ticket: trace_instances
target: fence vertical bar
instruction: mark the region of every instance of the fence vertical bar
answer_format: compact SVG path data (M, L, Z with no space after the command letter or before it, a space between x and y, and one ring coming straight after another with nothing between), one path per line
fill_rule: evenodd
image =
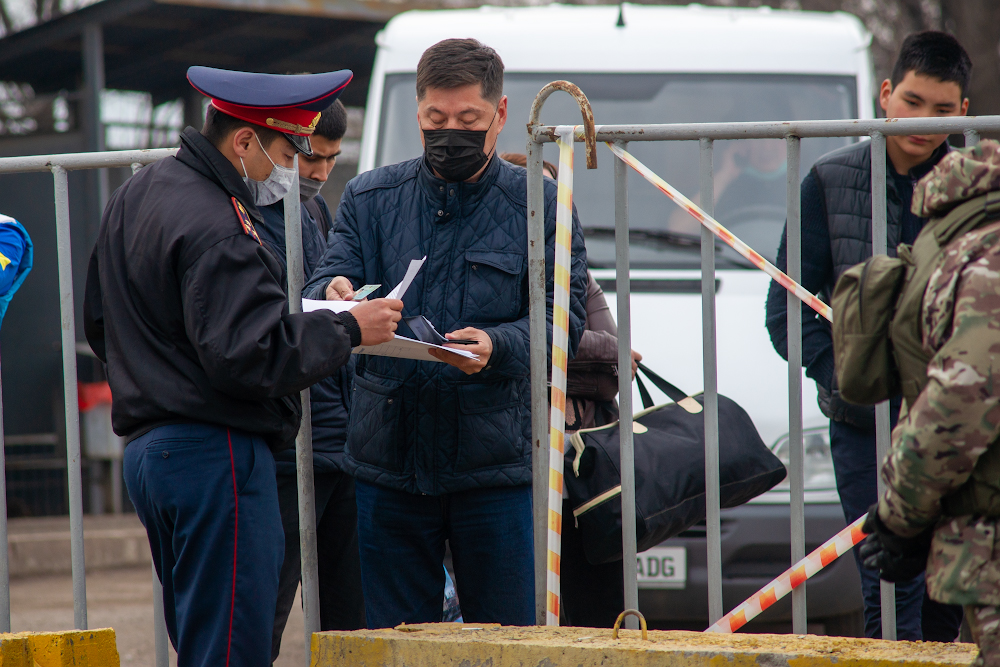
M163 605L163 588L156 570L155 562L151 565L152 573L153 611L154 653L154 667L168 667L169 661L168 638ZM135 162L130 165L133 176L144 167L141 163ZM112 469L113 481L115 475L121 476L121 467L120 462L116 469ZM117 488L119 508L115 513L120 513L120 502L121 489L120 484ZM112 483L113 490L116 487Z
M872 254L887 254L887 223L886 190L887 162L885 134L874 132L871 136L872 233ZM885 491L880 473L881 467L890 445L890 416L889 401L876 405L876 446L878 485L879 496ZM882 639L893 640L897 639L895 592L894 584L880 580Z
M10 617L9 563L7 527L6 476L3 422L2 377L0 377L0 633L11 632Z
M168 638L163 605L163 589L156 571L155 564L152 564L153 598L154 654L154 667L168 667L169 659Z
M544 210L542 163L543 145L529 136L527 147L527 215L530 361L532 424L533 515L536 625L545 625L547 616L546 595L547 559L548 453L549 445L547 383L547 320L546 316Z
M71 543L71 563L74 599L74 624L77 629L87 629L87 612L82 507L82 489L80 423L77 381L75 314L74 310L68 181L67 171L63 167L56 165L51 168L54 180L58 270L60 297L61 329L68 485Z
M615 159L614 164L615 211L616 300L617 304L619 384L621 493L623 537L623 562L624 604L626 609L638 609L638 586L636 564L635 477L633 441L633 423L631 417L633 413L631 379L631 324L628 190L627 186L628 168L624 161ZM635 617L631 616L625 620L626 627L637 628L639 623ZM616 142L623 150L627 150L627 142Z
M979 132L970 129L964 131L965 143L965 147L969 147L973 146L978 143L979 143L980 139Z
M315 498L311 428L310 390L307 388L300 393L302 413L300 428L295 440L297 489L301 570L301 590L304 619L304 633L306 666L310 664L312 634L321 630L319 610L318 569ZM302 300L301 293L304 281L304 269L300 204L298 158L294 165L295 174L290 190L283 199L289 308L290 313L301 313Z
M787 293L787 334L789 429L789 454L791 563L799 562L805 555L804 478L804 459L802 393L802 309L800 300L791 293ZM787 136L786 141L787 177L786 196L787 274L796 282L801 281L801 203L799 191L799 171L801 140L795 136ZM793 629L794 634L805 634L807 629L806 584L792 591Z
M715 236L703 225L701 229L702 316L705 448L706 522L706 556L707 560L709 624L713 624L724 615L722 587L721 516L717 372L717 343L715 289ZM699 197L701 207L710 215L714 215L714 141L703 137L699 140L700 156Z

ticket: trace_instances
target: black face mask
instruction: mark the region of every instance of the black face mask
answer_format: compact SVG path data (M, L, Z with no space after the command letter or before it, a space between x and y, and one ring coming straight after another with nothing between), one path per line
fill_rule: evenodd
M449 129L433 130L422 130L424 138L424 155L428 163L441 177L450 182L459 182L467 180L477 173L488 161L488 156L484 150L487 133L492 126L492 120L490 127L486 131Z

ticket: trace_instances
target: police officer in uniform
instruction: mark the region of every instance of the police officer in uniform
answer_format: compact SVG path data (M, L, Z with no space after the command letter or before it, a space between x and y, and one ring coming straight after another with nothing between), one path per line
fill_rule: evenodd
M262 222L258 207L274 203L290 189L296 152L311 154L309 138L320 115L349 83L351 72L280 76L191 67L187 76L193 87L213 99L202 132L186 128L177 155L146 167L117 190L106 208L88 272L84 323L91 348L105 362L113 395L112 417L115 431L128 439L123 471L129 495L147 531L156 570L163 585L166 623L181 666L268 665L283 543L272 452L292 446L302 416L297 392L338 371L358 344L375 344L392 339L402 302L382 299L360 304L349 313L317 312L289 315L282 262L260 242L255 226Z

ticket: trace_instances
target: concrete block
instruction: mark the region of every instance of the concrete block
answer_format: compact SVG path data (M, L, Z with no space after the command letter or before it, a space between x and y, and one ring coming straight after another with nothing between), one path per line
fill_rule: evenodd
M978 652L973 644L891 641L813 636L736 634L732 635L671 631L650 631L648 642L641 639L639 630L622 630L620 639L613 641L611 629L573 628L514 627L468 624L423 624L382 630L315 633L312 640L312 667L640 667L900 667L969 667Z
M83 631L77 630L58 632L27 632L7 634L0 634L0 667L121 667L113 628Z

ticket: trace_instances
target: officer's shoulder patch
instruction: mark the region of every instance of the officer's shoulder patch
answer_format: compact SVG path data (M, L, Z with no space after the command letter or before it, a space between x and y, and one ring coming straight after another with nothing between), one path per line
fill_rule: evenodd
M250 236L260 244L263 245L256 231L251 218L242 203L235 197L231 197L232 202L236 211L237 216L244 231L244 233Z

